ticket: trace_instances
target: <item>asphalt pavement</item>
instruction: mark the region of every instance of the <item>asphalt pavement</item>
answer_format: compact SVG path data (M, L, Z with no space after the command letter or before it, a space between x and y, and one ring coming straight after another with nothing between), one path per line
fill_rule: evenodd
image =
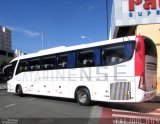
M0 92L0 118L2 118L2 122L17 122L17 121L21 124L30 124L34 123L34 124L38 123L43 124L48 123L55 124L64 122L71 123L81 124L86 123L94 123L92 122L98 123L100 118L101 118L101 114L102 108L97 106L81 106L77 104L74 100L63 99L50 97L36 96L30 96L20 97L14 94L6 92L5 90L4 90ZM94 119L89 119L92 118Z
M149 124L160 123L160 102L158 101L153 101L142 103L129 103L131 104L125 103L109 103L95 102L90 106L81 106L77 104L74 100L49 97L39 96L27 95L24 97L20 97L12 93L9 93L5 90L1 90L0 93L0 123L5 124L61 124L113 124L111 123L118 124L142 124L147 123Z

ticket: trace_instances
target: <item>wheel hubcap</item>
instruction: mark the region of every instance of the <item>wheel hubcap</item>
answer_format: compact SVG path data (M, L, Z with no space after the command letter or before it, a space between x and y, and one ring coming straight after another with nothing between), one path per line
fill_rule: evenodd
M87 96L85 92L81 92L78 96L79 96L79 100L81 103L85 103L87 100Z
M19 87L17 92L20 93L20 90Z

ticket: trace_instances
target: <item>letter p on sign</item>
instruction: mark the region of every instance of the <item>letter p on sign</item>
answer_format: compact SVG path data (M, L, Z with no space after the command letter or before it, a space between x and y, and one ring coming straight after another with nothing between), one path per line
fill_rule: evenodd
M129 11L134 11L135 7L135 5L140 5L142 2L142 0L129 0Z

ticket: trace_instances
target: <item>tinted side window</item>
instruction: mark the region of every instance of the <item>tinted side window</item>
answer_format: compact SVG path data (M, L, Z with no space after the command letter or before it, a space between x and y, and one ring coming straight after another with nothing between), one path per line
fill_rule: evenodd
M16 74L20 74L19 73L27 71L27 60L20 60L17 70Z
M18 61L15 61L10 64L12 65L9 71L11 77L13 77L13 76L17 62Z
M35 71L40 70L40 59L38 58L34 59L29 60L29 63L28 67L29 71Z
M14 69L13 65L14 66L12 62L9 66L8 64L8 68L7 66L4 70L3 69L4 73L2 76L3 76L3 81L6 82L13 77L13 71L14 73L13 67Z
M42 70L46 70L55 69L56 67L56 57L55 56L52 56L48 57L43 57L42 60L42 64L41 67L42 65Z
M58 69L63 69L67 68L68 61L68 57L67 54L62 54L64 55L59 55L58 58L58 63L57 61L58 65Z
M103 48L102 55L102 59L103 65L114 65L130 60L132 58L134 51L135 42L129 41L130 42L119 43L111 45L109 45Z
M78 58L77 63L78 67L90 67L95 66L94 55L94 54L93 50L85 50L87 51L82 51L78 52Z

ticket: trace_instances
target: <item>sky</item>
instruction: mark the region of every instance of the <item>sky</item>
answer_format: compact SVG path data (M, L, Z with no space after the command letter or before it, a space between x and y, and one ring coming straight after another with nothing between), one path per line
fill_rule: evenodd
M107 15L108 13L110 16L111 4L107 10L106 0L0 0L0 25L4 26L12 30L12 50L19 49L26 53L31 53L36 52L42 49L42 39L41 34L45 31L44 41L44 45L43 49L53 48L59 46L69 46L76 45L93 42L105 40L107 39L107 26L111 22L107 22ZM113 0L108 0L109 5L110 3ZM87 38L82 38L83 35Z

